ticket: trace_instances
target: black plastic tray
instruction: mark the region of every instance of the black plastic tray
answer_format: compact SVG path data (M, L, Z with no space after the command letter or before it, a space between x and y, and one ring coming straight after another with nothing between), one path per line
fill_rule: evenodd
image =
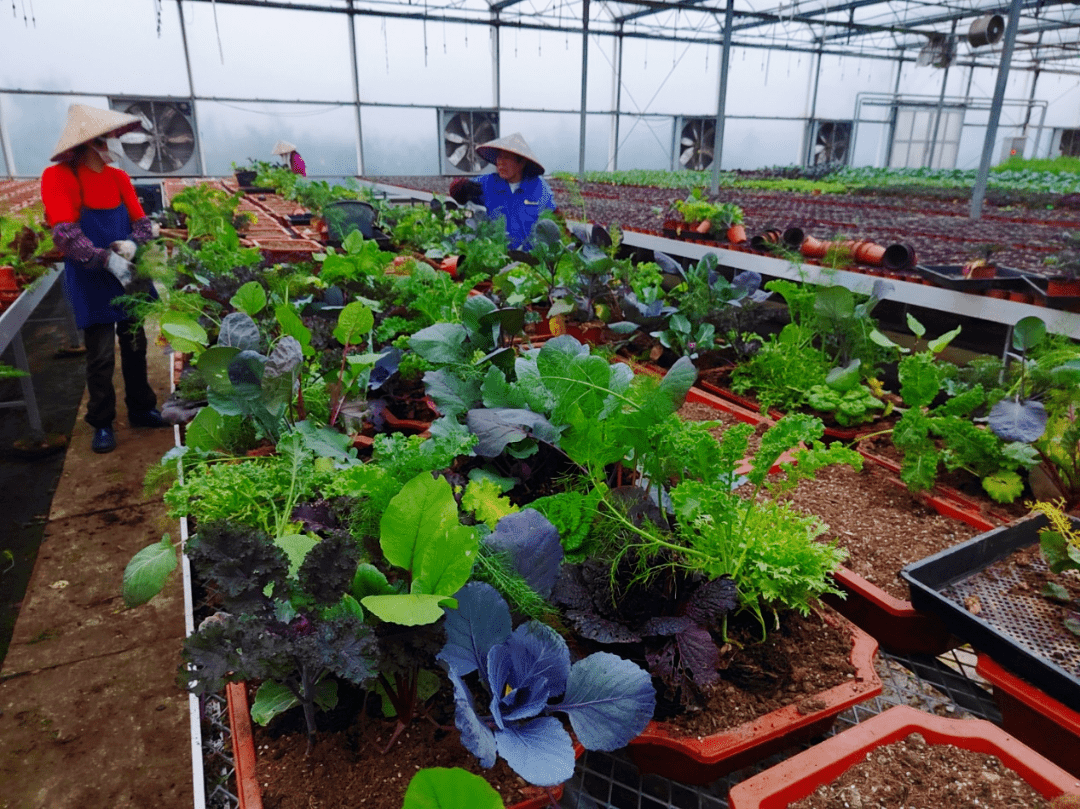
M916 270L920 275L938 286L957 291L974 292L992 289L1026 290L1027 275L1019 270L999 266L995 278L963 278L963 265L937 265L933 266L917 265Z
M903 568L900 575L909 583L912 604L918 610L937 615L955 635L989 656L1002 666L1073 710L1080 710L1080 640L1058 624L1059 618L1050 604L1037 593L1020 594L1000 572L985 570L998 561L1007 558L1013 551L1038 543L1038 530L1048 523L1045 517L1038 515L1009 526L998 528ZM977 616L965 606L965 598L978 597L980 610ZM1074 519L1074 525L1080 528L1080 520Z
M1080 296L1065 296L1057 295L1053 296L1047 295L1047 280L1042 277L1025 276L1028 291L1033 293L1046 307L1058 309L1075 309L1080 306Z

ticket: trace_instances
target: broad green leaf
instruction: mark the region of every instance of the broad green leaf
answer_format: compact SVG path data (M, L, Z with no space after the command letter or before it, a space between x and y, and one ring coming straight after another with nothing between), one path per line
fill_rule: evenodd
M289 534L275 538L275 543L284 550L289 560L289 575L295 576L308 552L316 545L318 540L304 534Z
M265 727L275 716L300 704L286 686L274 680L267 680L260 685L251 708L251 717L257 723ZM334 678L326 678L315 685L315 703L325 711L336 707L338 701L337 682Z
M413 579L412 592L451 595L455 593L469 580L477 555L479 537L475 527L456 524L446 526L445 533L434 542L427 543L420 561L419 574Z
M224 415L212 407L205 407L200 409L194 419L187 425L184 440L186 445L193 448L208 451L220 450L225 447L230 436L235 435L235 430L242 418L238 415Z
M504 805L497 791L483 778L460 768L438 768L422 768L412 777L405 795L402 809L503 809Z
M341 312L334 333L335 338L344 345L358 345L372 329L374 324L374 318L370 309L361 303L355 301L346 305Z
M229 301L233 307L253 317L263 309L267 302L266 292L262 285L255 281L250 281L241 286Z
M915 335L919 340L925 335L926 329L912 314L908 313L906 318L908 327Z
M1042 342L1046 335L1046 325L1041 319L1035 316L1028 316L1019 320L1013 327L1012 344L1014 349L1025 352Z
M408 571L413 578L420 574L420 563L428 544L440 541L446 533L446 527L457 523L457 505L449 484L444 478L434 479L429 472L422 472L406 484L387 506L380 523L380 544L387 561Z
M368 595L388 595L394 592L385 575L374 566L369 563L362 563L358 567L354 575L350 590L353 597L361 601Z
M311 331L303 323L293 306L286 302L275 307L275 317L280 327L282 337L291 336L300 343L304 356L311 356L315 353L310 344L311 340Z
M177 312L167 312L161 316L160 327L162 334L166 336L176 352L199 354L207 347L208 337L206 332L193 317Z
M220 393L226 394L232 392L232 386L228 372L229 366L239 353L240 349L233 347L216 345L205 350L199 357L195 364L197 368L206 380L209 388Z
M443 606L456 607L456 599L444 595L430 594L374 595L363 598L360 604L383 621L408 626L422 625L437 622L443 615Z
M935 355L940 353L946 347L950 344L953 339L960 334L962 327L958 325L956 328L940 336L934 340L928 342L928 348Z
M165 534L160 541L142 549L131 559L124 571L122 583L122 593L126 606L135 607L147 602L162 590L169 575L177 566L176 548L171 542L170 534Z

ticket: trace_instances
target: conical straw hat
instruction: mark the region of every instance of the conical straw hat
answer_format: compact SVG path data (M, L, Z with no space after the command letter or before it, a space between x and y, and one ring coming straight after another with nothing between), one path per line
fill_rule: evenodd
M96 138L111 135L118 136L141 126L141 119L134 115L111 110L104 110L80 104L72 104L69 108L65 128L50 160L56 162L70 160L74 155L75 148Z
M289 142L281 140L277 142L273 149L272 154L280 156L289 154L297 151L297 147Z
M535 156L523 137L520 133L514 133L508 136L487 142L477 147L476 152L484 159L492 163L496 162L498 151L504 151L517 155L527 160L529 164L524 169L525 176L538 176L544 174L544 167Z

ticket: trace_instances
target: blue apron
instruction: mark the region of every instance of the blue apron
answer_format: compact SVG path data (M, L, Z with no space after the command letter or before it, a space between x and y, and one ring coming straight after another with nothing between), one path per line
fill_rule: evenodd
M84 264L65 260L64 289L74 314L78 328L82 329L92 325L119 322L131 319L130 315L121 307L112 303L114 299L126 293L120 283L108 270L91 268ZM113 241L129 239L132 231L127 207L123 203L112 209L91 209L84 206L81 210L79 224L83 232L96 247L106 249ZM156 298L156 291L150 294Z

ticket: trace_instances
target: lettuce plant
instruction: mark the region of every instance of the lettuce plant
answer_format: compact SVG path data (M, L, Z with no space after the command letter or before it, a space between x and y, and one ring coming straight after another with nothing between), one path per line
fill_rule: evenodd
M454 686L457 725L464 745L488 768L500 756L527 782L548 788L557 785L572 777L575 757L573 740L555 713L565 714L578 740L586 749L611 751L624 746L644 729L654 713L655 693L648 674L634 663L601 651L572 664L566 643L552 628L533 620L512 629L510 611L502 597L489 585L474 581L457 593L458 609L446 611L447 642L438 656ZM474 674L487 709L480 711L466 678Z

